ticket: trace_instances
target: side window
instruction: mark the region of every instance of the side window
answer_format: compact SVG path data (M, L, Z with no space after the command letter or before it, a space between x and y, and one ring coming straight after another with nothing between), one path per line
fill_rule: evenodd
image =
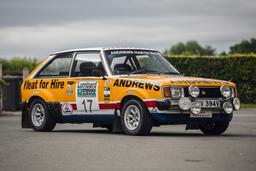
M106 74L105 70L101 61L100 54L98 53L81 53L77 54L72 68L72 72L71 76L74 77L99 77L102 75L106 75Z
M49 63L38 73L36 77L68 77L69 75L69 71L72 58L72 54L68 54L70 55L64 55L58 56L55 58Z

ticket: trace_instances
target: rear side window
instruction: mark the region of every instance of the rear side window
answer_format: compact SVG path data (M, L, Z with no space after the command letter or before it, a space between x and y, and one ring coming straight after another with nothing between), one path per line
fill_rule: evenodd
M74 77L99 77L106 74L105 70L101 61L100 54L95 52L90 52L88 53L80 53L76 55L73 66L73 70L71 76Z
M68 77L69 75L70 66L72 58L72 54L68 54L70 55L64 55L58 56L51 61L38 73L36 77Z

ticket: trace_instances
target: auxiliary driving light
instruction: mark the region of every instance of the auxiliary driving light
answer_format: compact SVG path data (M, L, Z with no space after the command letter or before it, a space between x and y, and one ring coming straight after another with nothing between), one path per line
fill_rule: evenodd
M240 108L240 100L238 98L234 98L233 101L234 108L235 110L239 110Z
M226 98L231 97L232 92L230 87L226 86L222 86L220 87L220 91L222 95L222 96Z
M191 100L189 98L183 97L179 100L179 107L183 110L189 110L191 107Z
M188 91L189 89L189 94L193 97L198 97L200 93L200 91L199 87L195 86L191 85L193 86L189 86Z
M233 106L231 102L227 101L223 103L223 107L224 111L228 114L231 114L233 111Z
M192 113L196 115L200 113L201 111L201 103L197 101L193 102L191 105L191 109L190 109Z

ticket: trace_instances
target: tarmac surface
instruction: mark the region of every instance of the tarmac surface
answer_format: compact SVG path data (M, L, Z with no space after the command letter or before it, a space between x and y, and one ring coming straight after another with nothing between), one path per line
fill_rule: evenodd
M35 171L41 170L48 171L81 170L85 171L102 170L106 171L111 170L136 170L143 171L156 170L181 171L185 170L194 171L213 171L211 170L225 171L229 170L236 171L256 171L256 109L243 109L235 114L228 130L222 136L205 136L200 131L194 130L184 131L185 125L175 125L163 126L154 128L149 136L128 136L121 134L116 134L110 133L104 129L93 129L91 124L61 124L57 125L54 131L46 133L36 132L30 129L21 129L20 124L20 116L19 112L15 114L9 113L0 116L0 171L16 171L14 170Z

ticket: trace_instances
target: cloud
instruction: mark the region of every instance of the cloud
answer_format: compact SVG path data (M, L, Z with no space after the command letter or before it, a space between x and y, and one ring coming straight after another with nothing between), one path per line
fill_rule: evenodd
M0 56L34 56L43 57L50 53L58 50L82 47L103 46L132 46L156 48L162 50L179 41L196 40L205 45L210 45L219 49L218 51L227 50L230 45L255 36L255 29L256 23L255 19L256 13L255 7L256 3L252 0L245 2L241 0L205 1L199 3L197 0L172 1L166 0L153 1L139 0L126 1L114 0L102 1L98 0L90 1L59 1L54 0L36 1L11 1L1 1L0 12Z

